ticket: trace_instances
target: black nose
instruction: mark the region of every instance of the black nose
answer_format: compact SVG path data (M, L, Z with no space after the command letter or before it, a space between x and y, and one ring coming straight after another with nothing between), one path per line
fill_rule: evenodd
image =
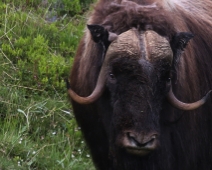
M159 144L159 142L158 138L159 134L157 133L139 133L132 131L127 131L129 132L125 132L121 138L120 137L117 139L121 139L119 141L120 148L121 147L127 151L128 153L141 156L144 156L148 154L157 148Z
M129 132L128 134L127 132L127 137L131 144L132 145L138 147L145 147L152 148L152 147L154 148L155 147L155 143L157 142L158 135L156 134L147 135L143 136L145 135L140 135Z

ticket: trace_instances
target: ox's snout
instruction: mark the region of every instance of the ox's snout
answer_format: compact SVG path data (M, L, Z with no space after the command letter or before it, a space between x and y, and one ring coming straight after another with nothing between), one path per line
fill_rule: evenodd
M156 149L158 147L159 143L158 136L160 135L157 133L148 133L148 134L132 132L131 131L129 132L125 132L120 141L119 142L121 145L128 153L137 155L144 156L148 154L152 151Z

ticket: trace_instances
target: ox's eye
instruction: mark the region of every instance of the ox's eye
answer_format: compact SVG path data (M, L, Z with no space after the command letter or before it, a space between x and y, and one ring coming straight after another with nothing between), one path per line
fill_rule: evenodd
M169 77L166 81L166 87L167 93L170 89L171 85L171 78Z
M169 78L171 77L167 78L166 82L167 86L170 86L171 84L171 78Z
M112 84L116 83L116 78L114 74L113 73L109 73L108 77L109 75L109 79L110 83L114 83Z
M170 77L166 80L168 84L170 81L171 83L171 78Z
M110 79L115 79L115 75L112 73L109 74Z
M113 84L116 84L117 81L116 76L113 72L109 72L108 77L108 81Z

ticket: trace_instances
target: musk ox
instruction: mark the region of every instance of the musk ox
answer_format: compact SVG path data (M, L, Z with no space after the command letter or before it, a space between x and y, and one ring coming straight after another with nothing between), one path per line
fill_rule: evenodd
M97 170L212 170L212 102L209 93L212 88L212 0L99 0L96 5L87 23L87 28L78 48L69 81L67 85L75 116L78 123L81 127L83 134L91 153L94 164Z

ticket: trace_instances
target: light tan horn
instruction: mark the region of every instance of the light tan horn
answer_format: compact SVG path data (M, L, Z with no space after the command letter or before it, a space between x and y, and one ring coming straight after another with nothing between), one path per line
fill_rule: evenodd
M150 30L148 30L141 34L141 38L143 39L143 47L144 47L142 56L145 56L146 60L150 61L151 62L159 60L164 60L171 64L173 59L173 53L171 48L170 45L169 41L164 37L160 35L154 31Z
M107 51L102 67L99 74L95 89L93 91L90 95L86 97L82 97L75 93L71 88L68 82L67 83L68 93L72 99L73 100L80 104L89 104L95 102L102 94L104 90L107 77L108 70L108 66L112 58L122 57L121 53L122 54L126 54L130 56L138 56L139 46L139 39L137 38L136 31L133 29L130 30L125 32L119 35L110 45Z
M99 74L96 86L94 90L90 95L86 97L82 97L75 93L71 88L69 84L67 85L68 89L68 93L72 99L73 100L80 104L89 104L95 102L102 94L104 90L105 86L106 77L105 73L106 71L105 69L107 68L101 68L100 74Z
M193 110L198 108L204 104L207 100L212 90L211 90L201 99L195 102L191 103L185 103L178 100L173 93L172 88L170 85L170 90L167 95L167 98L170 103L173 106L179 109L184 110Z

